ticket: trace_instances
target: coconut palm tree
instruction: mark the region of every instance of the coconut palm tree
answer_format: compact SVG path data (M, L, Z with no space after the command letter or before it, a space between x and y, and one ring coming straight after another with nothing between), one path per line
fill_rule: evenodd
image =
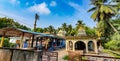
M49 33L52 34L53 34L55 29L54 28L51 24L48 28Z
M67 25L68 24L64 23L62 25L62 30L66 31Z
M72 25L68 25L68 35L71 35L72 27Z
M80 27L84 27L85 25L82 20L78 20L76 25L76 29L77 31Z
M36 24L38 19L39 21L39 16L36 12L35 16L34 27L34 33L36 30Z
M112 29L116 32L118 32L114 26L110 23L109 19L116 15L118 11L116 6L113 6L109 4L106 4L107 0L94 0L93 2L92 0L92 5L94 5L94 7L87 11L89 12L94 11L92 15L91 16L91 17L93 20L98 22L99 24L100 21L104 21L105 22L112 27Z

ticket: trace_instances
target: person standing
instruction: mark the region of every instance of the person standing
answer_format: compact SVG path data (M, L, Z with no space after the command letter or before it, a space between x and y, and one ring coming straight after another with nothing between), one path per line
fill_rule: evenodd
M28 44L26 39L23 45L23 48L28 48Z

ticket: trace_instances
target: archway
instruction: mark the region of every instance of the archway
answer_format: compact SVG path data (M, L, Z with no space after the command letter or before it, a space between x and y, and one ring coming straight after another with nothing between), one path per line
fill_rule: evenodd
M94 51L94 45L93 41L89 41L88 44L88 51Z
M75 50L85 50L86 46L85 48L85 43L81 41L77 41L75 44Z

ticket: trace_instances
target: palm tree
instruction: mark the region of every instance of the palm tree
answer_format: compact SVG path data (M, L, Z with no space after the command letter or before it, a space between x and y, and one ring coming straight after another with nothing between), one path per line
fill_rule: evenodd
M108 1L106 0L94 0L96 1L92 1L92 5L93 3L94 7L87 11L89 12L94 11L92 15L91 16L91 17L93 20L98 22L99 23L101 21L103 21L112 27L112 29L116 32L118 32L114 26L110 23L109 19L116 15L118 11L117 12L117 7L115 6L113 6L109 4L106 4L104 3Z
M85 25L82 20L78 20L76 26L77 31L80 27L84 27Z
M48 30L49 29L45 28L44 27L43 32L47 32Z
M50 34L53 34L54 30L55 30L53 26L51 24L48 28L48 32L49 30Z
M38 19L39 21L39 16L36 12L35 16L34 27L34 33L36 30L36 24Z
M68 35L71 35L72 27L72 25L68 25Z
M64 23L62 25L62 30L66 31L67 25L68 24Z

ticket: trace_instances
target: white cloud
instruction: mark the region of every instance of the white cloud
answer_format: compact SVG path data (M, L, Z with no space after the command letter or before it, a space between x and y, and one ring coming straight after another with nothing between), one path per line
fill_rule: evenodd
M81 9L80 5L77 4L72 2L67 3L76 10L81 11Z
M44 1L43 3L34 5L35 6L32 6L29 8L28 9L33 12L37 12L41 14L50 14L51 12L49 8L48 8L46 3Z
M20 1L18 0L10 0L10 3L13 4L20 4Z
M51 1L50 6L56 6L57 4L55 1Z

